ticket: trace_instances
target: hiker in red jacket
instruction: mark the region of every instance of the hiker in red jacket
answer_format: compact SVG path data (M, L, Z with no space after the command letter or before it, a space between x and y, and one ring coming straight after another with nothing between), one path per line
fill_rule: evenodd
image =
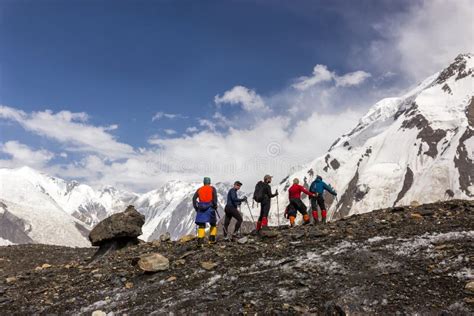
M301 199L301 193L305 193L310 197L314 197L314 193L310 192L303 186L299 185L299 179L295 178L293 181L293 185L288 189L289 195L290 209L294 209L294 212L289 212L288 215L290 221L290 225L294 227L296 215L298 210L303 216L304 224L305 225L310 223L310 218L307 212L307 208Z

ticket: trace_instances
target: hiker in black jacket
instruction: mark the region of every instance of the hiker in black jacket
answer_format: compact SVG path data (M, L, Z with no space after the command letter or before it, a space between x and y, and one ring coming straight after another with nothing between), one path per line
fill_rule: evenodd
M278 195L278 191L275 192L275 194L272 194L270 184L272 180L272 176L268 175L265 175L264 180L257 183L256 188L254 195L254 200L261 203L261 209L259 218L257 223L256 230L259 231L264 228L268 227L268 217L270 209L271 203L271 198L272 198Z
M227 196L227 203L225 207L224 235L225 239L227 239L228 229L232 217L234 217L237 221L235 225L232 237L235 238L239 238L239 230L243 220L242 216L238 210L241 203L247 201L247 197L238 198L237 191L241 188L242 184L240 181L235 181L233 188L230 189Z

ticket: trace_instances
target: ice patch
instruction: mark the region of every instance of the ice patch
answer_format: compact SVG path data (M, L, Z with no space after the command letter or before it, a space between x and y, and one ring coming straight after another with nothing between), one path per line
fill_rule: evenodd
M376 243L384 240L391 239L392 239L392 237L386 236L377 236L370 238L366 241L369 243Z
M393 244L387 245L384 247L389 250L394 250L396 255L403 256L408 255L412 255L418 252L422 249L426 249L427 252L432 252L435 244L462 239L474 239L474 231L464 231L460 232L456 232L440 233L431 234L425 233L424 235L409 239L397 239L402 243L398 245Z

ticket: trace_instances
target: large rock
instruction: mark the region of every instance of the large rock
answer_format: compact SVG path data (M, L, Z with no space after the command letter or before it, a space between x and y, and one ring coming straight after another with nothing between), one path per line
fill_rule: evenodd
M114 214L100 222L89 234L89 239L93 246L100 246L110 241L124 239L135 239L142 234L142 227L145 222L145 217L137 211L131 204L124 212Z
M138 262L139 267L144 271L149 272L151 272L164 271L169 269L169 260L165 257L158 253L152 253L154 254L150 254L142 256Z

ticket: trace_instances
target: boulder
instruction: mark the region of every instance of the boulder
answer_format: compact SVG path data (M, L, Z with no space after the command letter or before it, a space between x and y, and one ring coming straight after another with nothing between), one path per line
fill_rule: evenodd
M93 246L100 246L109 241L120 239L135 239L142 234L142 229L141 229L145 222L145 217L137 211L131 204L124 212L114 214L100 222L89 234L89 239Z
M141 256L139 261L138 262L140 269L146 272L153 272L164 271L169 269L169 262L168 258L165 257L158 253L152 253L154 254L150 254L142 256Z

